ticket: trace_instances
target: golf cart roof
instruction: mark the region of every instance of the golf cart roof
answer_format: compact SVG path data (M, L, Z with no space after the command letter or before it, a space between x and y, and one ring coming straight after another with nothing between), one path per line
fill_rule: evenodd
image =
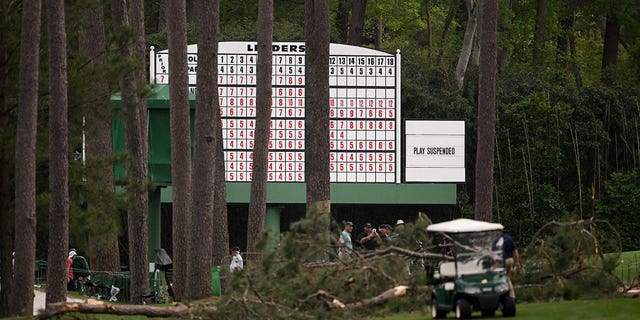
M463 218L430 225L425 229L429 232L458 233L491 231L500 230L504 228L502 224L498 223L492 223L481 221Z

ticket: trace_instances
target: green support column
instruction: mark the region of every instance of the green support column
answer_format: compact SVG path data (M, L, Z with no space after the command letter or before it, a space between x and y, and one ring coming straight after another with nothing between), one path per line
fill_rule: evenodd
M265 224L265 230L269 230L269 238L264 252L270 252L274 250L278 244L280 233L280 216L282 207L266 207Z
M155 190L149 193L148 222L148 253L149 263L155 263L155 249L160 248L161 246L161 188L156 188Z

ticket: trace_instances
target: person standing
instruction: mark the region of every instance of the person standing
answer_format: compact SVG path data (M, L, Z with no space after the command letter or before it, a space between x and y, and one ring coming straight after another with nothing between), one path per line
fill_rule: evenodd
M353 229L353 224L351 221L347 221L344 223L344 227L339 239L340 246L338 255L340 259L347 259L352 254L353 250L353 246L351 237L351 233Z
M67 291L75 291L76 287L74 279L74 275L72 265L77 255L75 249L71 249L69 252L67 262L68 273L67 286Z
M515 299L515 293L513 285L511 279L513 275L514 269L517 271L521 268L519 253L515 244L511 236L504 232L504 228L503 227L501 236L498 240L498 247L501 247L504 261L505 268L507 273L509 285L509 293L511 297Z
M230 265L230 270L231 272L244 270L243 269L243 259L241 255L240 256L240 251L239 247L236 246L231 249L231 253L232 259Z
M375 229L372 229L372 223L366 223L363 228L363 231L359 234L357 238L360 245L367 250L375 250L378 244L377 242L380 238Z

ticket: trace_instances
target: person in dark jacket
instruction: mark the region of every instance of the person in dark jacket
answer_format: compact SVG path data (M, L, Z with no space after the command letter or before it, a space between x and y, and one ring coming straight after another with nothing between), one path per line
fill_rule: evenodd
M371 223L366 223L363 228L363 231L358 235L357 240L360 245L364 248L368 250L374 250L377 248L380 237L375 229L373 229Z

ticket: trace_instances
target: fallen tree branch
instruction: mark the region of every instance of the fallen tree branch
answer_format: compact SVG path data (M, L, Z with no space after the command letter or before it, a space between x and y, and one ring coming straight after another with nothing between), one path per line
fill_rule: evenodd
M339 299L335 298L331 301L333 306L339 308L362 308L383 303L395 297L399 297L404 296L409 288L409 286L402 285L389 289L378 295L371 298L347 304L343 303ZM324 292L318 292L322 295Z
M50 304L46 312L37 317L39 320L48 319L61 314L74 312L87 313L112 314L123 315L144 315L150 317L176 317L188 314L190 310L186 305L180 304L170 307L163 307L143 305L132 305L112 304L97 300L89 299L84 303L66 302Z
M349 260L333 262L314 262L304 263L303 266L310 269L332 267L346 265L354 262L392 254L397 254L409 257L420 258L431 260L453 260L453 257L435 253L423 253L395 246L391 246L385 248L371 251L364 254L359 254Z

